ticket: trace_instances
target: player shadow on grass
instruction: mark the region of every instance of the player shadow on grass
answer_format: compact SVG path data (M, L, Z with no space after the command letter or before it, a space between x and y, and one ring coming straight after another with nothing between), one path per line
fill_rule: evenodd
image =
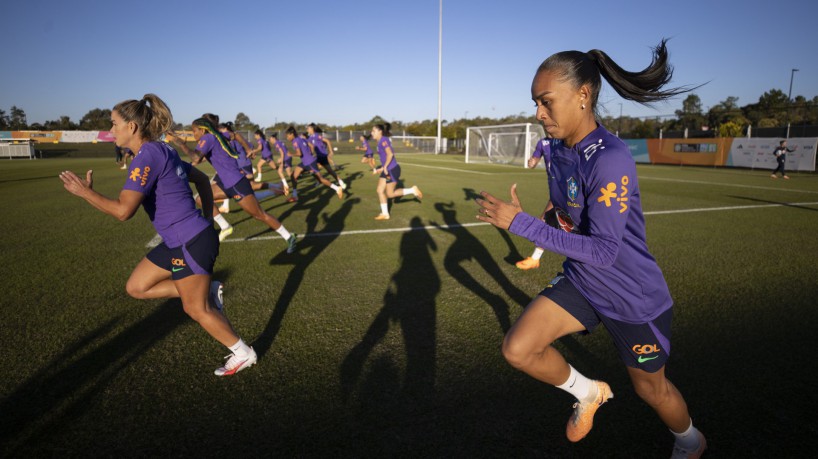
M347 355L340 368L341 389L343 400L349 400L359 380L363 379L360 384L361 403L396 416L389 408L398 405L408 409L426 405L434 401L436 372L436 298L441 288L441 281L431 257L431 251L437 251L437 246L418 216L411 219L411 230L405 233L400 242L400 265L384 295L384 306L375 318L362 339ZM392 323L399 325L404 342L406 356L403 382L401 383L397 366L384 352L371 363L364 377L364 367L367 360L388 334Z
M293 298L297 294L305 276L307 268L316 260L323 251L339 237L343 230L345 221L355 204L360 202L359 198L345 200L340 209L329 215L324 211L320 216L324 223L322 232L316 231L319 214L327 205L330 198L320 194L319 201L309 207L310 211L307 217L307 235L300 239L296 253L292 254L281 253L270 261L270 265L285 264L292 265L278 299L273 307L272 315L260 336L252 344L259 357L263 357L271 347L277 336L287 310Z
M463 266L464 262L476 261L489 276L494 279L508 296L523 309L528 303L531 297L514 285L501 269L484 245L466 228L457 220L453 202L451 203L435 203L435 209L441 214L446 225L441 226L434 222L431 223L440 229L453 235L456 239L450 246L444 258L444 266L448 273L462 285L470 290L492 308L502 331L506 333L511 327L509 315L510 311L509 305L503 297L487 288Z
M504 257L504 261L510 264L514 264L524 258L517 248L516 244L512 240L507 231L495 227L495 228L506 243L509 249L509 254ZM473 202L477 199L483 197L472 188L463 188L465 195L465 200Z
M19 455L25 457L23 452L47 438L59 437L61 430L69 429L74 419L82 419L105 391L110 381L159 342L189 320L188 316L184 313L177 298L157 306L151 314L117 334L109 336L122 320L122 316L113 318L74 342L66 344L65 350L50 361L0 402L0 456L7 457Z

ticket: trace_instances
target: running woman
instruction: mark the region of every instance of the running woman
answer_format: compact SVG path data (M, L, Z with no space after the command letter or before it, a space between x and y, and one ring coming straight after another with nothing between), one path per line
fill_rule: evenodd
M372 138L376 140L381 167L373 170L373 174L380 174L379 181L376 189L379 199L381 212L374 220L389 220L390 216L388 209L388 199L408 195L414 195L422 201L423 195L419 188L414 184L411 188L395 189L400 178L401 170L393 151L391 141L390 123L375 125L371 131Z
M339 199L342 199L344 190L341 186L332 183L321 175L317 167L317 158L312 154L312 149L305 138L298 135L294 127L290 126L286 131L287 140L292 144L294 151L294 156L301 156L301 164L295 167L292 177L293 186L292 187L292 195L288 201L293 202L298 201L298 196L297 187L298 179L304 171L313 174L316 179L324 185L333 189L336 193Z
M330 162L329 151L331 151L331 143L327 140L323 138L320 128L314 123L310 123L307 127L308 141L309 147L316 158L316 162L324 168L335 180L342 189L346 189L347 185L338 176Z
M279 140L277 134L272 133L269 140L273 148L279 155L278 173L282 181L283 186L285 190L285 194L289 194L289 186L286 178L292 176L292 158L286 145L283 141Z
M371 135L362 134L359 138L361 142L361 146L355 149L364 152L360 163L364 163L368 165L374 173L376 168L375 167L375 162L373 152L369 144L369 139L371 139Z
M253 178L252 156L248 157L247 151L243 145L247 143L240 134L235 133L232 121L226 123L218 123L218 129L227 140L238 155L237 162L240 169L245 173L245 177L249 179ZM230 200L229 197L221 201L223 202L218 209L219 213L230 213L229 204Z
M666 377L665 368L671 347L672 300L661 270L647 248L640 190L634 161L626 145L597 122L596 111L602 76L621 97L647 105L686 92L688 88L662 89L672 76L665 39L653 51L652 63L640 72L626 72L603 51L565 51L552 55L541 64L534 77L530 91L537 108L536 117L553 139L549 190L551 203L571 217L579 234L554 228L523 211L514 184L509 203L483 191L477 218L532 241L539 247L566 256L563 271L529 304L507 334L502 345L503 355L512 366L543 382L561 388L577 399L566 429L568 440L575 442L585 437L592 428L594 414L613 394L607 383L590 379L573 368L552 345L555 340L572 333L591 331L602 322L614 341L638 396L644 400L676 437L672 458L699 458L706 447L705 437L694 427L684 397Z
M136 299L180 298L185 312L216 340L230 349L231 353L224 365L214 371L217 376L232 375L255 364L257 360L256 352L238 336L223 312L221 281L211 281L214 265L219 252L219 240L209 218L212 205L209 181L206 175L180 159L176 151L159 139L162 133L173 128L172 113L160 98L149 93L140 100L130 100L119 103L113 109L111 115L112 126L111 131L117 145L136 152L125 184L117 199L106 198L93 189L93 171L88 170L85 181L68 170L59 174L66 190L84 199L98 209L122 221L131 219L141 204L163 241L143 258L131 274L126 285L127 293ZM196 208L188 182L192 182L208 205L203 207L204 215Z
M213 178L225 197L232 197L244 211L257 220L266 224L280 235L287 242L287 253L292 253L296 250L297 236L291 233L274 217L268 214L261 208L249 181L238 167L236 160L236 154L223 137L206 118L198 118L192 124L193 137L197 142L197 147L195 151L191 151L184 142L179 142L177 137L170 135L165 136L170 141L176 143L193 161L194 166L207 158L218 174ZM229 232L233 233L231 225Z
M527 162L528 168L532 169L536 167L541 159L545 160L545 166L547 174L550 174L551 150L550 139L546 136L538 141L534 152ZM540 265L540 260L544 252L541 247L536 247L531 256L517 262L516 267L522 270L537 269ZM553 206L547 206L539 219L544 219Z

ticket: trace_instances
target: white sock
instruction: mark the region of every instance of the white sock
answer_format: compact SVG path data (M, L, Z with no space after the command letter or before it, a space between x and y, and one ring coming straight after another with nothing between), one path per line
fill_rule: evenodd
M289 239L291 235L288 231L284 226L285 225L281 225L276 231L285 241Z
M410 195L414 195L415 193L414 187L412 188L403 188L403 195L405 196Z
M544 250L543 249L536 247L531 257L532 259L536 260L540 260L544 252Z
M692 419L691 418L690 425L686 431L682 433L678 433L671 431L676 439L676 445L687 451L696 451L700 445L700 440L697 429L693 425Z
M589 379L576 370L575 368L569 365L570 369L570 373L568 379L563 384L556 386L556 387L572 394L579 402L591 400L596 397L596 386L591 379Z
M214 216L214 220L219 226L221 230L225 230L231 227L231 226L221 214Z
M262 179L262 174L260 173L258 173L256 177L256 181L261 181Z
M228 347L237 357L242 358L246 357L250 351L250 347L240 338L234 345Z
M340 188L341 190L340 186L333 184L330 185L330 186L333 190L337 192Z
M220 209L225 209L229 211L229 204L230 200L229 199L225 199L222 203L220 207Z
M344 186L344 182L343 180L339 178L338 181L339 185L343 187Z
M287 179L281 179L281 181L283 185L284 188L289 188L288 184L286 180Z
M381 205L380 203L381 213L384 215L389 215L388 208L388 204L386 203L382 203Z

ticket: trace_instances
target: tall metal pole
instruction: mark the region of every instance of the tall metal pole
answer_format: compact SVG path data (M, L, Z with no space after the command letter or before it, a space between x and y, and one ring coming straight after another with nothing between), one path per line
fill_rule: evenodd
M791 71L791 79L788 94L788 121L786 138L789 138L790 132L790 128L791 108L792 104L791 100L791 96L794 74L798 69L793 68Z
M436 150L436 154L441 153L442 145L442 35L443 27L442 23L443 7L443 0L439 0L439 47L438 70L438 114L437 131Z

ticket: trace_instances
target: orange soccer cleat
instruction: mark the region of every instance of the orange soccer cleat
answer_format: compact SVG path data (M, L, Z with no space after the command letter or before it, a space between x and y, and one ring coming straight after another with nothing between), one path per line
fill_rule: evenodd
M566 435L570 442L577 442L584 438L592 429L595 412L606 402L614 396L608 384L602 381L593 381L597 389L597 395L592 401L578 401L573 405L574 411L567 424L566 429Z
M516 267L522 270L537 269L540 265L540 261L535 259L531 257L528 257L522 260L521 260L516 263Z

